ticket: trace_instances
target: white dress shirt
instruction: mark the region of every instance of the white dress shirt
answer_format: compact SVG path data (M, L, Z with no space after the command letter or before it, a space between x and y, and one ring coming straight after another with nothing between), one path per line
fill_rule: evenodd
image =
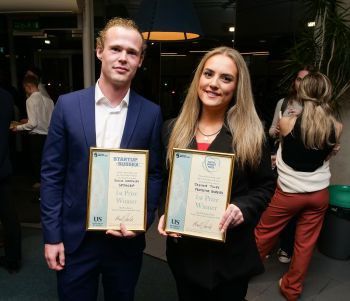
M129 102L130 88L124 98L117 107L113 107L111 104L109 99L104 96L97 82L95 88L95 119L96 137L96 141L97 147L110 148L120 148L120 144L124 130Z
M18 125L16 129L19 131L27 130L31 134L36 134L47 135L50 121L52 113L54 106L52 99L42 95L40 92L33 92L30 96L26 101L26 107L28 122L22 125Z

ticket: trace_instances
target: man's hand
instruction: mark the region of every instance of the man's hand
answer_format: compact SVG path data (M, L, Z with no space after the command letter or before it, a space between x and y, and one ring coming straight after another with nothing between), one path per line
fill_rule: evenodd
M127 230L126 226L125 225L121 223L120 226L120 230L108 230L107 229L106 234L112 235L116 237L131 238L132 238L138 235L139 233L132 231Z
M57 244L45 244L45 258L49 268L56 271L60 271L64 268L65 264L65 260L64 247L63 243L59 243Z

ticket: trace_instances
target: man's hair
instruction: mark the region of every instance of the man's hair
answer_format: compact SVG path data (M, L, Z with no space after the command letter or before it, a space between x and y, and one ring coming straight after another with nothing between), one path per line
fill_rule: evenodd
M136 31L140 34L140 36L142 39L142 54L143 54L146 48L146 44L143 36L139 28L135 22L133 20L124 18L116 17L111 19L110 19L105 26L101 31L100 30L98 36L96 39L96 48L100 48L102 49L104 48L104 44L106 33L110 28L115 27L123 27L128 29L132 29Z
M27 72L29 71L36 75L39 78L41 78L41 70L37 67L33 65L32 65L27 68Z
M23 80L23 82L22 80L23 85L28 84L33 85L37 87L38 87L39 83L39 81L38 77L36 77L32 75L26 75Z

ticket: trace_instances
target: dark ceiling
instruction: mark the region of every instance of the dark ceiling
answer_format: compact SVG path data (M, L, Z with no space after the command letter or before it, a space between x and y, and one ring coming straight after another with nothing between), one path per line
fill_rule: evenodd
M169 103L178 105L199 59L204 54L199 51L205 51L220 45L234 46L243 53L261 51L268 53L264 57L250 55L246 56L252 75L258 103L260 99L267 99L260 95L265 94L276 100L268 87L277 87L276 81L281 77L281 71L276 71L285 57L285 51L290 48L294 40L302 31L307 29L306 24L308 20L305 16L302 0L233 0L193 0L194 7L199 19L204 35L199 40L190 42L175 42L149 43L147 58L139 75L143 84L143 88L148 87L150 91L143 91L144 95L159 101L164 98L163 92L174 100ZM5 74L10 74L9 43L13 35L13 47L16 58L17 78L21 80L26 66L30 63L38 64L43 69L46 79L58 82L66 82L58 87L55 95L81 88L83 84L82 47L82 36L81 19L75 13L20 13L9 14L0 12L0 65ZM118 16L135 18L140 5L140 0L94 0L94 23L95 35L110 17ZM172 108L168 105L163 107L165 116L170 116L179 109ZM158 57L161 52L175 52L183 57ZM63 60L70 60L70 67L63 69ZM230 26L235 26L235 33L227 31ZM99 66L96 60L96 79L98 75ZM269 105L263 100L261 106L265 108ZM45 38L49 39L52 44L44 44ZM149 85L145 84L149 78L153 78ZM12 21L13 31L8 27ZM69 75L71 80L65 80ZM272 109L275 103L270 103ZM159 72L159 78L155 77Z
M185 50L189 48L196 50L206 50L219 44L233 45L242 51L270 51L277 47L282 49L284 45L288 46L299 32L305 29L307 19L304 14L302 1L264 0L218 0L214 1L206 0L194 0L193 4L198 16L204 35L197 43L163 43L165 47ZM15 34L16 52L29 47L36 49L41 48L54 49L81 49L81 32L77 16L73 14L38 14L32 13L30 14L0 14L0 53L6 53L8 49L8 17L12 18L13 22L19 26L26 22L32 23L37 22L39 26L38 30L42 32L41 37L47 36L53 42L46 46L41 38L32 38L31 28L25 29L18 28ZM94 0L95 32L99 30L109 18L117 15L135 18L140 4L140 0ZM235 33L227 31L230 26L235 26Z

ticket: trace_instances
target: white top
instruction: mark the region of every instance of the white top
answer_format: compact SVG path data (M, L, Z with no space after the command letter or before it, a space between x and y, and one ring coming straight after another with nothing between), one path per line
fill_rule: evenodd
M52 113L54 106L52 99L42 95L40 92L33 92L30 96L26 101L26 107L28 122L22 125L18 125L17 128L18 131L26 130L30 132L30 134L36 134L47 135L50 121Z
M323 165L319 167L319 168L312 172L305 172L297 171L292 168L285 163L282 158L282 148L280 143L280 145L277 152L276 163L278 174L278 178L277 182L282 191L290 193L302 193L313 192L321 190L328 187L330 183L330 179L331 175L329 165L329 161L324 161Z
M111 104L109 99L104 96L97 82L95 88L95 119L96 137L96 141L97 147L110 148L120 148L120 144L124 130L129 102L130 88L124 98L117 107L113 107Z
M43 83L42 85L41 81L38 85L39 92L44 96L48 97L49 99L50 97L44 85Z

